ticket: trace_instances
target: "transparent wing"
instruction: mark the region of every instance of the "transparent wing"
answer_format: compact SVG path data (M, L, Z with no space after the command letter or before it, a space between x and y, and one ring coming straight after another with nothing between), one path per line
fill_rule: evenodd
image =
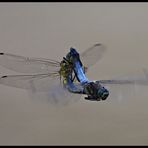
M98 61L101 59L106 50L106 48L103 44L97 43L99 44L96 44L86 50L80 54L80 57L83 64L85 66L88 68L91 66L92 66Z
M1 84L18 88L20 88L28 90L33 98L42 100L47 101L51 103L64 105L69 103L72 102L79 100L81 96L76 94L71 94L73 93L68 92L68 90L64 88L60 80L60 77L58 73L49 73L47 74L43 74L25 75L12 75L2 76L0 79L0 84Z
M45 73L57 71L59 70L60 64L59 62L54 60L41 58L32 58L20 56L12 54L6 53L0 53L0 65L11 70L22 73Z
M100 80L99 82L106 85L112 85L110 86L117 85L115 86L120 85L148 85L148 80L144 80L140 79L142 80L138 79L140 80L136 79L138 80Z
M110 93L110 97L109 95L110 99L109 100L121 101L122 102L128 99L128 100L132 98L134 98L134 99L138 97L139 96L144 95L147 91L148 82L148 78L145 74L145 76L136 76L120 78L116 79L104 80L99 80L98 82L105 86L109 91Z
M17 72L26 73L46 73L51 72L58 71L60 67L60 62L51 59L39 58L25 57L8 53L0 53L0 65L4 67ZM82 53L80 54L82 62L84 65L85 66L88 68L93 65L99 60L100 60L102 56L105 51L105 46L101 44L96 44L86 50Z
M58 80L59 76L58 78L58 73L51 73L49 74L42 74L26 75L12 75L2 76L0 79L0 84L1 84L14 87L18 88L27 89L31 89L35 91L49 91L50 87L52 87L59 84L60 83L56 83L60 81L61 80Z

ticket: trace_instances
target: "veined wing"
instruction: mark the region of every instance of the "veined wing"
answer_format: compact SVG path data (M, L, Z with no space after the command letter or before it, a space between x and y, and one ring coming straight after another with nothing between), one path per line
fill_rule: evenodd
M98 61L101 59L106 50L105 46L103 44L97 43L99 44L96 44L86 50L80 54L80 57L83 64L85 66L88 68L91 66L92 66Z
M27 90L31 93L31 97L44 101L48 101L50 103L54 104L65 105L79 100L81 96L77 94L73 94L69 92L66 88L64 88L62 83L60 80L60 76L59 74L55 72L56 73L41 74L23 75L12 75L2 76L0 79L0 84L7 85L5 86L10 86L18 88L26 89Z
M56 61L56 60L41 58L25 57L13 54L7 53L0 53L0 65L4 67L17 72L26 73L46 73L50 72L59 71L60 67L60 62ZM96 44L86 50L82 53L80 54L82 62L84 65L85 66L88 68L93 65L99 60L100 60L102 56L105 51L105 46L101 44Z
M25 89L29 89L35 91L48 91L55 86L58 86L60 83L59 74L57 73L49 73L47 74L40 74L24 75L12 75L2 76L0 79L0 84L1 84L14 87L19 88Z
M138 95L141 95L145 93L146 91L147 93L147 88L143 86L148 86L148 77L144 76L146 77L138 76L140 77L136 76L132 76L134 77L128 77L115 79L105 80L100 80L98 81L99 83L104 85L109 91L110 93L109 97L110 99L108 100L114 100L118 102L123 102L124 100L124 103L127 99L129 100L131 98L137 98Z
M58 71L60 67L60 63L57 61L49 59L39 58L32 58L20 56L12 54L6 53L0 53L0 65L11 70L22 73L45 73Z
M125 77L107 80L103 80L95 81L106 85L118 85L116 86L123 85L148 85L148 71L147 69L143 69L144 76L140 75L138 76L134 75L131 77L127 77L127 76Z
M102 80L98 81L99 83L107 85L148 85L148 80L141 79L137 80L139 79L135 80Z

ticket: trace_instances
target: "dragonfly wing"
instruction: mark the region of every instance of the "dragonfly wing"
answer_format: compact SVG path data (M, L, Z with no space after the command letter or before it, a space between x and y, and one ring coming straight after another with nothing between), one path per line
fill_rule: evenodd
M18 88L27 89L31 89L35 91L47 91L52 87L55 85L56 85L60 84L55 83L61 80L58 80L58 73L52 73L50 74L40 74L24 75L12 75L2 76L0 79L0 84L1 84L14 87Z
M64 88L60 80L60 75L59 77L58 73L51 73L49 74L43 74L25 75L14 75L2 76L0 79L0 84L2 84L8 86L25 89L29 91L31 95L31 97L42 100L46 101L45 100L51 103L58 104L67 104L71 102L77 101L80 96L80 95L75 94L71 94L68 90Z
M83 64L85 66L88 68L91 66L92 66L98 61L101 59L106 50L106 48L103 44L97 43L99 44L96 44L86 50L80 54L80 57Z
M99 82L106 85L112 85L110 86L117 85L115 86L120 85L148 85L148 80L141 79L137 80L139 79L135 80L100 80Z
M122 101L130 98L134 98L139 95L143 94L147 91L145 91L146 87L144 86L148 86L148 78L146 76L142 77L141 76L137 77L136 76L132 77L127 77L119 79L103 80L99 80L98 82L103 85L109 90L110 94L110 96L111 100Z
M0 65L11 70L22 73L45 73L57 71L59 70L60 64L58 61L55 61L50 59L38 58L32 58L20 56L12 54L6 53L0 53Z

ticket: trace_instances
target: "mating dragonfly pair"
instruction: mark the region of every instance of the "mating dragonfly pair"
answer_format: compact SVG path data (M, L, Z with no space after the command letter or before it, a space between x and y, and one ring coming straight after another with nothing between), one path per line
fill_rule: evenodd
M106 100L109 95L109 91L104 86L110 85L110 86L114 85L137 84L143 85L148 84L148 79L133 79L135 80L130 79L122 80L118 79L108 80L104 80L92 81L87 78L86 75L87 70L92 66L98 61L99 61L106 50L105 46L101 44L96 44L79 54L74 48L70 48L70 50L66 56L61 62L54 60L50 59L38 58L33 58L25 57L7 53L0 53L0 65L4 66L4 67L17 72L22 73L29 73L31 74L19 75L8 75L0 77L0 84L2 84L19 88L28 89L34 92L40 92L38 91L44 92L44 91L52 94L56 93L57 95L62 89L68 98L68 94L79 94L86 95L85 99L89 100L94 101ZM63 98L59 95L61 99Z

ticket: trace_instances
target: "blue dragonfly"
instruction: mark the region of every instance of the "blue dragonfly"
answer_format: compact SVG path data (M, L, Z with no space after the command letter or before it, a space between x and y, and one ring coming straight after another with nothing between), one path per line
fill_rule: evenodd
M13 54L0 52L0 65L6 68L20 73L25 73L18 75L5 75L0 77L0 84L28 90L30 90L33 92L47 92L49 96L47 97L53 98L54 102L64 100L62 96L65 95L64 98L67 98L67 100L76 100L73 98L80 98L80 95L86 95L85 99L92 101L98 101L107 99L110 93L106 87L109 86L109 87L123 85L127 86L130 85L148 85L148 81L147 77L140 79L142 78L130 79L132 78L122 79L96 80L90 80L86 77L86 73L89 68L95 64L95 63L101 59L106 50L105 46L99 43L92 46L83 52L79 54L75 48L71 48L67 55L60 61L49 59L41 58L25 57Z

